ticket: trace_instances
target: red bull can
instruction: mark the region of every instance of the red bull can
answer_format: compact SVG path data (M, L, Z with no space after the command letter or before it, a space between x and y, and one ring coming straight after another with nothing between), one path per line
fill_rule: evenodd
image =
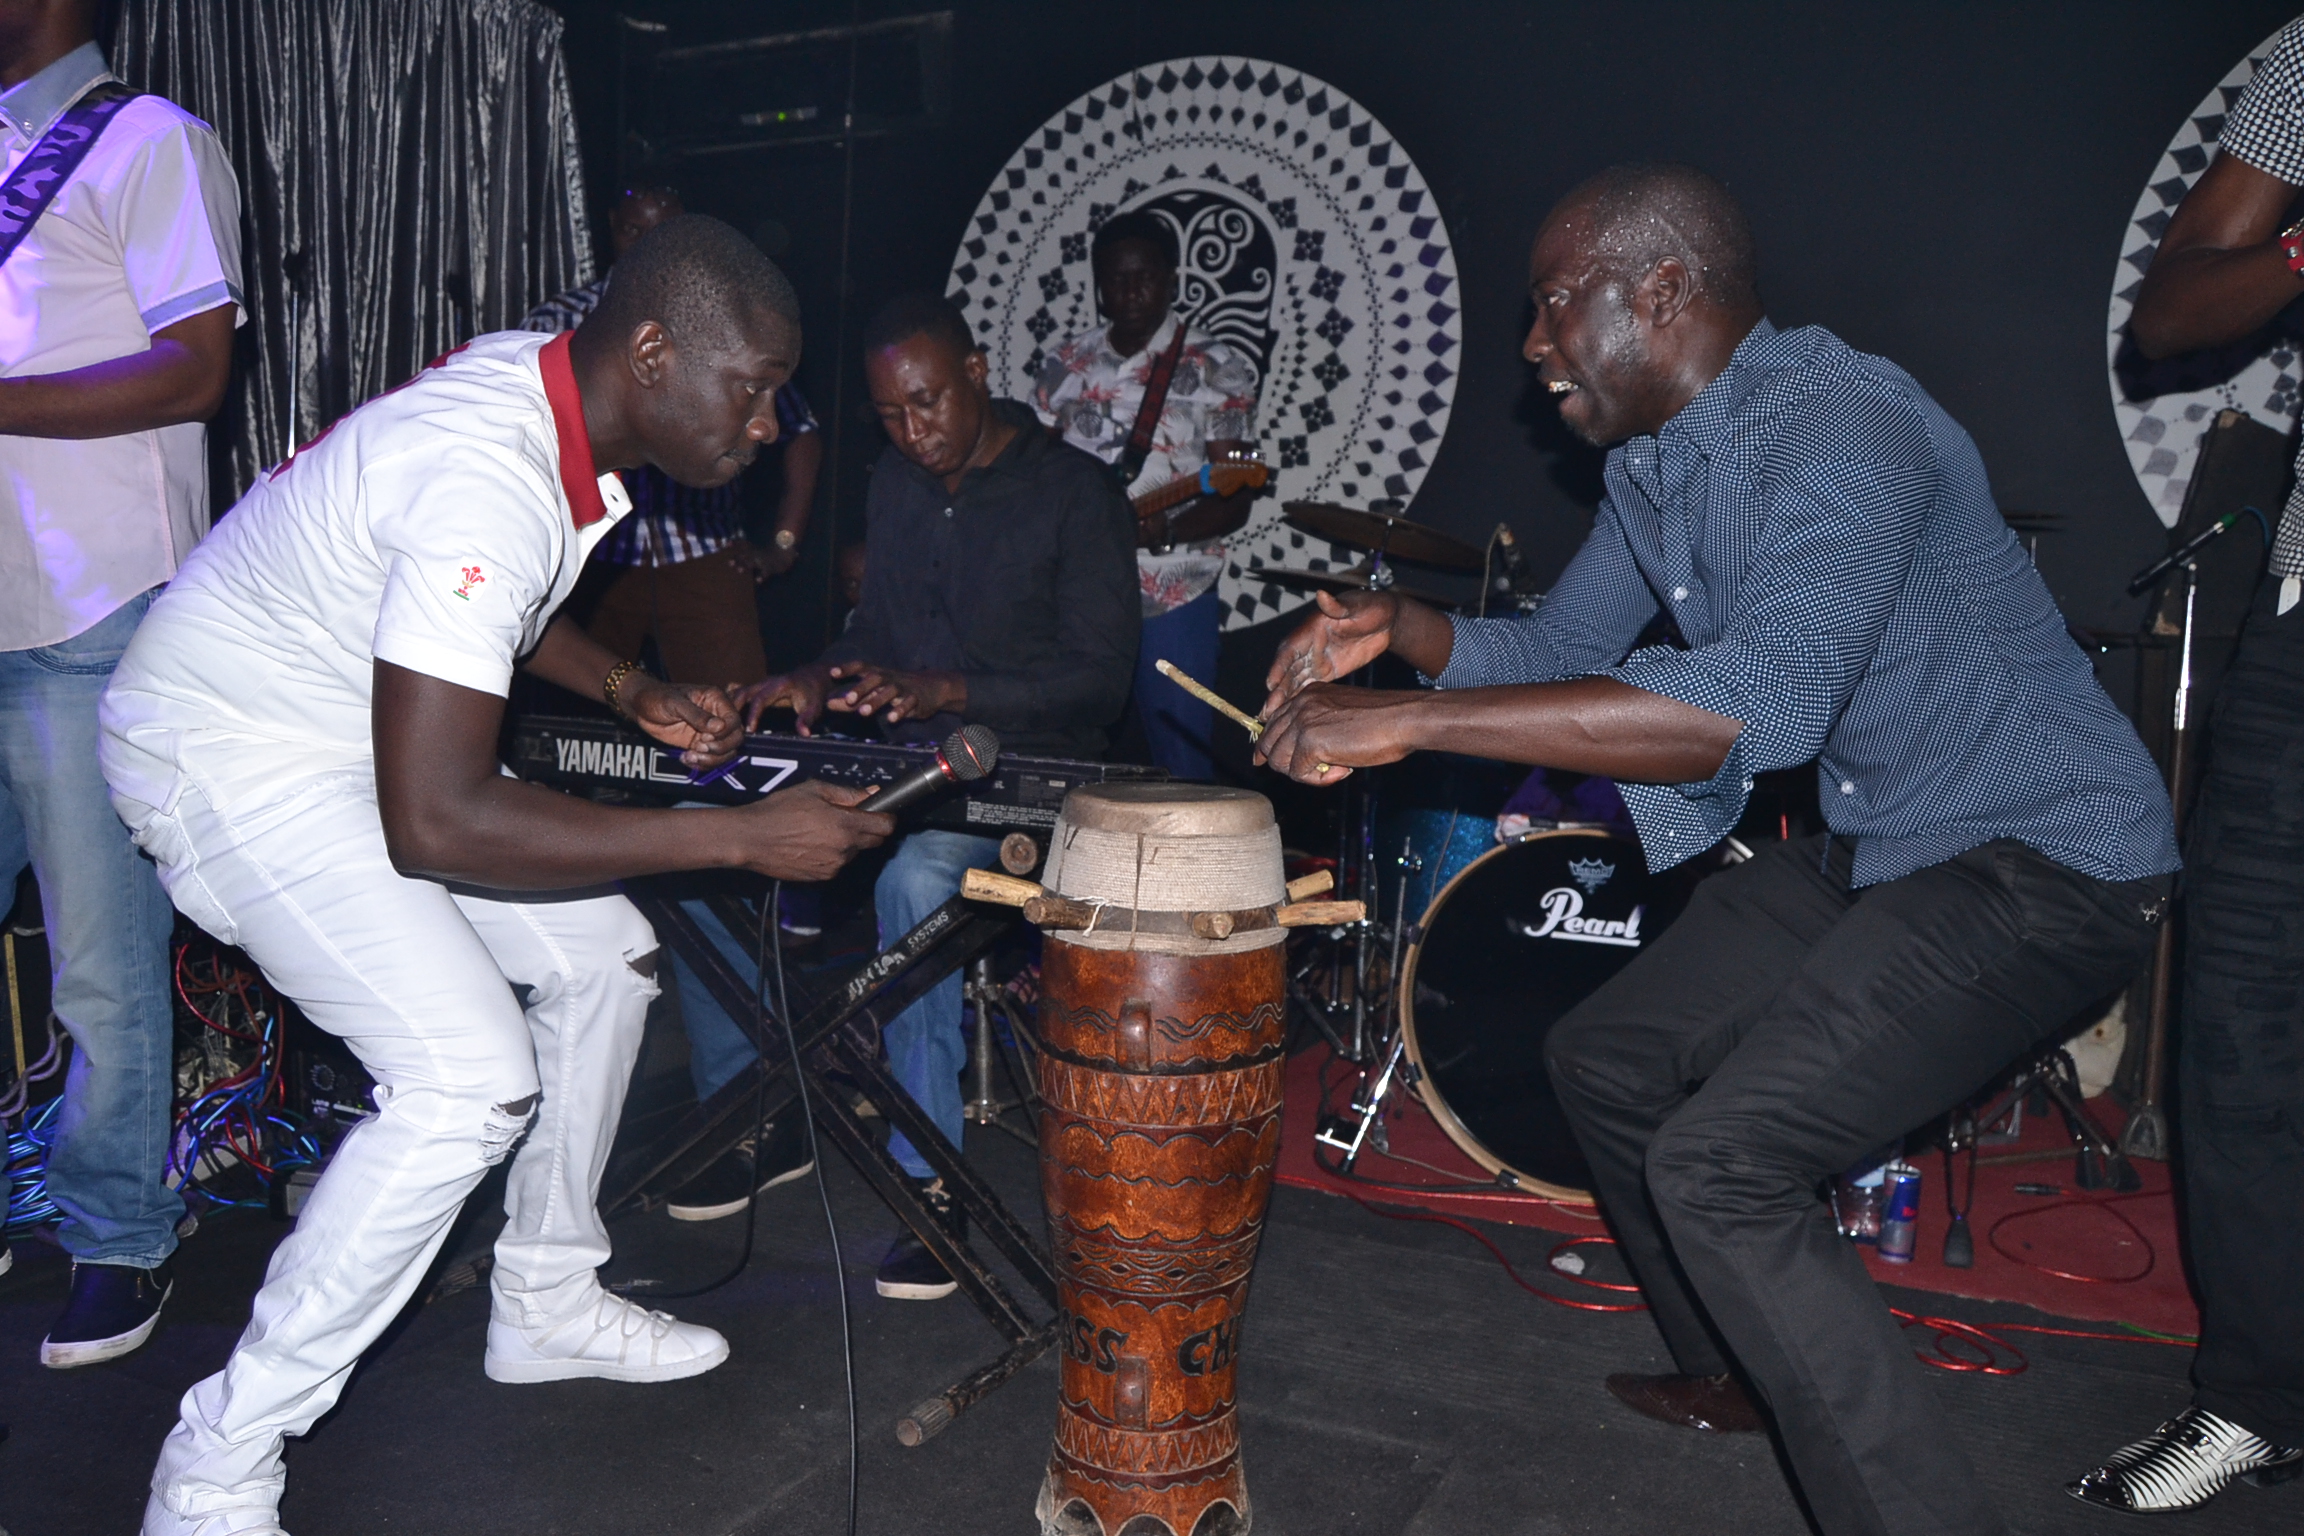
M1885 1170L1878 1250L1881 1258L1890 1262L1910 1263L1914 1253L1921 1192L1921 1173L1914 1167L1898 1159Z

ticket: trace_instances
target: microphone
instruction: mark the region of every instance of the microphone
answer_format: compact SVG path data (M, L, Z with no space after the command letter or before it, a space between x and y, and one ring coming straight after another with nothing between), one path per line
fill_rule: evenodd
M2200 532L2141 571L2128 583L2127 592L2130 596L2141 595L2168 573L2192 559L2209 543L2235 525L2241 512L2254 509L2244 508L2211 521Z
M999 742L996 733L981 724L967 724L946 738L929 762L891 781L857 808L897 816L923 803L951 785L973 782L989 775L999 759Z

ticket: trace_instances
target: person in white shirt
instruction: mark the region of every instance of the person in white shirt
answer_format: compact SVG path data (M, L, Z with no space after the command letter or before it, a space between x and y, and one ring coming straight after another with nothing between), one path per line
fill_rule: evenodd
M97 697L158 587L173 574L208 524L205 429L229 382L234 329L241 321L236 180L210 128L160 97L133 94L114 80L89 36L94 0L22 0L0 11L0 249L0 629L0 887L12 896L27 862L36 870L54 982L53 1009L73 1043L73 1063L44 1172L46 1193L63 1215L56 1234L73 1259L70 1298L40 1347L44 1364L68 1368L125 1355L149 1338L169 1291L183 1201L164 1181L174 1074L168 900L109 805L97 759Z
M244 947L274 986L351 1047L377 1082L378 1111L345 1138L273 1259L249 1326L223 1371L191 1388L155 1471L144 1536L277 1536L283 1441L327 1412L360 1354L406 1302L466 1196L493 1164L511 1159L484 1364L490 1379L668 1381L710 1370L728 1355L722 1336L606 1293L594 1272L610 1253L595 1197L652 996L657 947L648 925L608 881L675 870L727 868L819 881L891 831L890 818L854 809L862 794L813 783L726 811L613 809L515 780L498 767L496 744L514 668L601 698L701 770L729 760L742 740L734 708L720 689L659 684L556 614L590 549L630 507L610 469L651 464L688 486L726 483L778 432L772 398L799 358L798 302L773 264L726 224L693 215L664 223L631 249L602 305L573 333L483 335L347 417L257 483L146 616L103 701L103 760L116 805L180 909L220 940Z

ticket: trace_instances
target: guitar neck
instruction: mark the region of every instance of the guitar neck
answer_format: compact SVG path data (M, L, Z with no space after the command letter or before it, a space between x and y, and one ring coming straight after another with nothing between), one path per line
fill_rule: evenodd
M1199 476L1195 474L1177 478L1150 489L1131 498L1133 507L1140 517L1164 511L1201 494Z

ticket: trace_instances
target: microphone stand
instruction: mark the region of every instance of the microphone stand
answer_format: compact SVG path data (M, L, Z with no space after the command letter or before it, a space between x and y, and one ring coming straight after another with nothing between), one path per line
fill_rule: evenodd
M2181 572L2185 587L2179 645L2179 669L2171 711L2172 730L2168 774L2175 834L2181 847L2193 771L2192 740L2193 638L2198 580L2197 561L2201 549L2235 525L2239 511L2214 520L2197 535L2139 572L2127 588L2132 596L2148 590L2172 572ZM2167 1071L2167 1050L2176 957L2175 913L2173 907L2160 923L2151 975L2148 1020L2140 1095L2121 1134L2119 1150L2130 1157L2167 1161L2170 1144L2164 1101Z

